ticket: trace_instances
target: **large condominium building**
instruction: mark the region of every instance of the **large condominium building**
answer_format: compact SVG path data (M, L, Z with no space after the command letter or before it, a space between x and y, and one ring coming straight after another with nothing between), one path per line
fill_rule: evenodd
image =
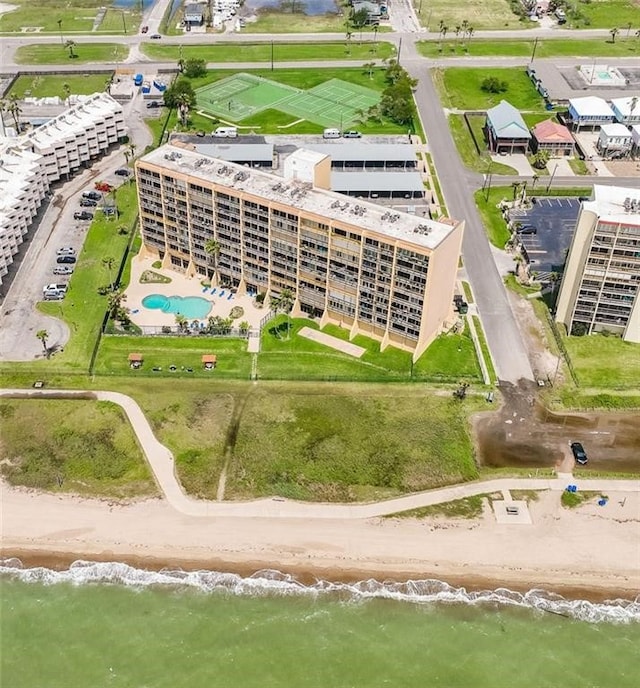
M640 190L595 185L591 201L583 202L567 259L557 304L556 319L566 325L568 332L575 334L588 334L605 330L621 335L624 340L640 343Z
M244 292L275 294L288 287L295 295L294 314L307 313L349 328L352 337L361 332L381 341L383 348L390 343L413 352L416 359L452 318L452 300L463 230L463 222L436 222L328 191L332 165L328 155L301 149L286 159L282 176L203 156L190 147L166 145L144 156L136 165L144 255L161 259L164 265L192 276L215 274L221 282ZM217 253L207 253L207 241L216 241Z
M88 163L125 136L126 130L122 108L115 100L105 93L99 93L91 96L51 120L41 127L20 136L9 138L0 137L0 284L24 239L39 208L49 189L50 184L67 177L83 165Z

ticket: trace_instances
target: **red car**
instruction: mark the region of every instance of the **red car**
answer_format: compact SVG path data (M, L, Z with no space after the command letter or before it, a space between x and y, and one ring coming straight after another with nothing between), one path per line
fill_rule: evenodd
M105 192L107 193L113 190L113 186L105 182L96 182L95 185L95 189L98 191Z
M143 27L142 25L141 32L142 34L146 34L147 33L149 29L148 25L144 25Z

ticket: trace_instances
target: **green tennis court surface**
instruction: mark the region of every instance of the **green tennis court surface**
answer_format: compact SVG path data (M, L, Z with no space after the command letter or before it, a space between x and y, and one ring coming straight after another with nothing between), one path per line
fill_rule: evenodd
M241 73L226 78L196 90L197 105L199 109L209 112L223 119L238 122L264 109L275 109L323 126L349 126L358 119L360 110L364 111L379 102L380 94L371 89L337 79L331 79L306 91L282 84L246 73Z

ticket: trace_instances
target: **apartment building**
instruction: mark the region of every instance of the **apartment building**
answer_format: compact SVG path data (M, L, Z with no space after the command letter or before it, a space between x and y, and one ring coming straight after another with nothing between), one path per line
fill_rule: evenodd
M288 287L295 295L294 314L308 314L349 328L352 337L361 332L380 341L383 348L390 344L412 351L416 359L452 319L452 302L463 229L463 222L436 222L330 192L331 160L326 154L302 149L286 158L283 176L204 156L189 146L166 145L141 158L136 165L143 255L162 260L163 266L194 276L216 276L221 283L245 292L276 294ZM216 256L207 255L206 244L213 238L220 249Z
M106 93L98 93L90 96L37 129L16 137L0 138L0 284L31 225L34 218L52 183L65 178L118 142L126 133L122 107Z
M640 343L640 192L636 189L595 185L591 201L583 202L567 259L557 303L556 320L565 324L571 334L588 334L604 330L620 335L626 341Z

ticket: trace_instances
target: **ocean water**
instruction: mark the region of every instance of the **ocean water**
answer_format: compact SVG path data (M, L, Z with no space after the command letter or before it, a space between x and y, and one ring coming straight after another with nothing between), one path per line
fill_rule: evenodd
M392 686L401 688L426 687L609 687L636 686L640 668L640 602L615 601L602 604L570 601L538 591L523 595L503 590L472 595L435 580L386 585L367 580L356 585L321 582L307 587L282 574L266 570L248 578L216 572L148 572L120 564L93 564L77 561L69 570L58 572L42 568L22 569L16 559L0 565L1 669L2 686L179 688L184 687L360 687Z

